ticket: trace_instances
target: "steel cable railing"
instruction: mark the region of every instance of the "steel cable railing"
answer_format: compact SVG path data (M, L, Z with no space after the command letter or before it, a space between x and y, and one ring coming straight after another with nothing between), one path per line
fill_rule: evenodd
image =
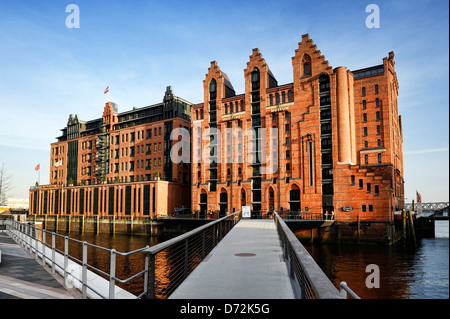
M167 299L183 281L223 238L234 226L241 219L241 211L219 219L172 239L148 248L143 251L146 257L149 258L149 268L148 297L151 299Z

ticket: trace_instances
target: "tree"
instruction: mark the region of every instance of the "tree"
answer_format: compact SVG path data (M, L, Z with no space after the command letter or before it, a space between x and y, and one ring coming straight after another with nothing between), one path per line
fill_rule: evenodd
M7 202L7 193L13 188L12 181L12 177L7 171L3 162L0 168L0 206L6 206Z

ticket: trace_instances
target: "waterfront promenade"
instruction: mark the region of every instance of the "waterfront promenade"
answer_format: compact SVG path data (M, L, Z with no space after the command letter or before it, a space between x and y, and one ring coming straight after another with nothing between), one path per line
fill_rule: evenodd
M62 283L62 278L58 274L52 275L19 245L5 233L0 233L0 249L1 253L0 274L0 299L78 299L82 295L75 289L67 289Z
M278 233L276 229L274 220L241 220L220 243L210 253L205 259L174 292L169 299L290 299L295 298L282 250Z

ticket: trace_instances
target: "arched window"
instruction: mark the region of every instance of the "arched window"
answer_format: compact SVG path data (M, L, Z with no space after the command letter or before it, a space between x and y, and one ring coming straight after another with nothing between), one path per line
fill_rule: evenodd
M245 110L244 106L244 102L242 99L240 103L241 108L241 112L243 112Z
M273 106L273 96L271 93L269 96L270 104L270 106Z
M286 98L285 93L283 90L282 95L282 103L285 103L286 101L285 96Z
M225 114L228 114L228 104L225 104Z
M307 54L305 54L302 61L303 67L303 75L304 77L308 77L311 76L311 59L309 55Z
M252 91L259 90L260 86L260 74L259 69L255 67L252 72L251 74L252 90Z
M268 198L269 196L269 211L273 211L275 207L274 206L275 201L274 200L274 191L272 187L269 187Z
M212 79L210 83L209 91L210 93L210 100L215 100L217 95L217 84L215 79Z
M292 211L296 212L300 210L300 191L298 187L299 186L293 185L289 193L289 197L290 211Z
M289 90L288 93L288 102L292 102L293 101L292 90Z
M245 188L242 188L241 193L241 206L246 206L246 193L244 189Z

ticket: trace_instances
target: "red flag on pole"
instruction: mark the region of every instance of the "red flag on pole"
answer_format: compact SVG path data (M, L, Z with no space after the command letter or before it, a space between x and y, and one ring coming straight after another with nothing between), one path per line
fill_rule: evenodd
M105 89L104 94L107 94L109 91L109 86Z
M40 168L40 164L39 164L35 167L35 171L38 171Z

